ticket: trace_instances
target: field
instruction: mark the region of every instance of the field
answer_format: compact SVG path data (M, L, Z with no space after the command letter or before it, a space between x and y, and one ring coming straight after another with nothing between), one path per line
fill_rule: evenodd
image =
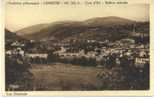
M77 66L69 64L55 63L56 64L44 65L33 64L31 70L30 70L34 76L33 83L33 90L43 90L47 91L48 90L52 91L65 90L71 91L72 90L97 90L108 89L105 87L110 87L105 85L111 82L108 80L114 80L112 70L108 70L101 67L89 67ZM114 75L117 77L116 71Z

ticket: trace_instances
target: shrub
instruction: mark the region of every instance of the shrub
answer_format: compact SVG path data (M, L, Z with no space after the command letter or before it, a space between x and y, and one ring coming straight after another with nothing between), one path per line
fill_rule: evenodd
M10 57L6 56L5 61L5 70L6 86L6 90L8 90L11 88L8 86L12 85L16 85L21 86L17 89L11 89L14 90L21 90L19 89L24 90L29 89L32 78L33 77L29 70L30 69L30 65L28 61L27 60L22 58L18 58L17 56L12 56Z

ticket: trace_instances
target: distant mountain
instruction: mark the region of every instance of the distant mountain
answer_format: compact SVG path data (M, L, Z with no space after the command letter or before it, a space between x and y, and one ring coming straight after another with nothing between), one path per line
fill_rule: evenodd
M86 20L85 22L84 20L85 23L90 25L93 26L107 26L105 27L110 26L108 27L112 26L116 25L114 26L119 25L127 25L128 23L128 25L133 23L136 22L125 18L122 18L114 16L110 16L108 17L98 17Z
M21 30L17 31L17 34L27 39L31 39L38 40L46 38L48 39L56 37L63 38L62 36L66 36L64 35L68 36L73 35L73 32L81 32L84 28L85 30L85 27L83 23L82 22L70 21L65 21L63 22L55 22L50 24L46 24L45 27L43 27L40 25L36 25L31 27L25 28ZM34 31L33 28L34 27L36 27L39 29L35 30L37 28L34 28ZM60 36L62 37L59 37Z
M123 18L112 16L108 17L99 17L90 19L83 21L70 21L56 22L48 24L42 24L36 25L22 29L18 31L17 30L17 34L23 37L23 38L37 40L48 40L53 39L61 41L66 41L72 39L78 39L76 40L85 39L105 40L103 39L115 40L120 39L124 37L128 37L130 32L132 32L134 24L136 24L136 26L140 26L138 30L139 31L146 30L143 32L148 32L149 26L148 28L148 23L138 22L131 20ZM141 25L144 24L143 26Z
M25 35L34 34L32 33L38 32L43 29L49 26L47 25L49 24L37 24L39 25L35 25L28 27L27 27L23 29L18 31L17 34L20 35L24 34Z

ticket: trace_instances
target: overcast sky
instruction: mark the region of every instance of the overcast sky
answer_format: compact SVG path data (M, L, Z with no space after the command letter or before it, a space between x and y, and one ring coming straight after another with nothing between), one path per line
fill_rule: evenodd
M63 7L59 6L28 6L10 5L6 5L5 18L5 24L6 28L12 31L16 31L25 27L26 27L37 24L46 23L51 23L56 21L73 20L80 21L95 17L117 16L139 21L145 21L149 20L149 5L147 4L127 4L129 5L125 5L103 6L95 6L91 7L83 6L67 6Z

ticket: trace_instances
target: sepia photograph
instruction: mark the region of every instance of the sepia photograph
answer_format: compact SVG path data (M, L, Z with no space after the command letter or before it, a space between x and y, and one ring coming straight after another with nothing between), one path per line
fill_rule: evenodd
M150 23L149 4L124 4L110 6L108 5L90 6L84 5L73 5L69 6L57 5L45 5L47 6L39 5L25 5L23 6L15 4L9 3L5 6L5 77L5 91L120 91L118 90L125 91L137 91L150 90Z

